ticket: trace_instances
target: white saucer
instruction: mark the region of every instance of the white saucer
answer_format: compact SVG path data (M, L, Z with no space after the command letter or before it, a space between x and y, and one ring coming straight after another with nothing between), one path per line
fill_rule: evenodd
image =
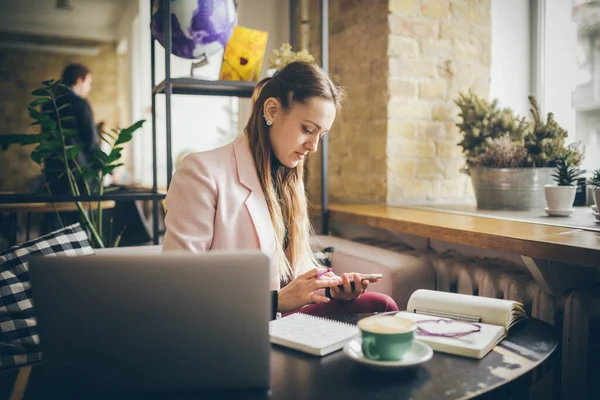
M550 216L568 217L569 216L573 213L574 209L573 208L568 210L551 210L547 208L545 208L545 212Z
M412 367L428 361L433 357L433 351L430 346L417 340L413 340L411 348L403 357L400 361L378 361L369 359L363 356L361 345L362 339L358 338L347 343L343 350L343 351L348 357L357 362L377 369L388 370L398 370Z

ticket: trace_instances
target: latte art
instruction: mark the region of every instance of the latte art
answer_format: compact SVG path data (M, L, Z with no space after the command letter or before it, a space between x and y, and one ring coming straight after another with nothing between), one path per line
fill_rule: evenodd
M383 316L379 317L371 317L358 321L358 327L363 330L375 333L392 334L396 334L409 332L415 329L416 325L414 322L409 320L392 316Z

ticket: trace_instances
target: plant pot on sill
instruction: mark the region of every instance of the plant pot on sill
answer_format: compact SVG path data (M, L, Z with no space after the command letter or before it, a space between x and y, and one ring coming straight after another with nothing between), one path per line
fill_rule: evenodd
M550 215L563 216L569 216L572 212L576 194L577 186L567 186L547 185L544 187L547 204L546 212Z
M545 203L543 187L552 182L552 173L555 168L500 168L470 167L468 172L471 178L476 198L478 209L485 209L528 210L532 208L545 208Z

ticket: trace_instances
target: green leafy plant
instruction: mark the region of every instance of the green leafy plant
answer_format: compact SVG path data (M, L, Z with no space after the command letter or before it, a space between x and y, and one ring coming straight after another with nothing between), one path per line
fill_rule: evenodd
M109 144L109 150L107 154L98 146L90 161L85 165L78 165L77 156L83 148L83 144L70 145L71 139L75 142L80 132L64 128L64 123L73 120L73 116L60 116L61 111L70 105L66 104L59 107L56 100L65 95L64 90L71 90L54 79L42 82L43 87L36 89L31 94L38 97L28 105L29 116L33 119L32 125L40 125L42 131L37 134L12 134L0 135L0 147L5 150L10 144L27 145L37 144L31 155L31 159L42 167L42 174L45 178L47 173L58 173L60 178L66 178L71 196L89 195L101 195L105 193L103 184L104 178L121 165L120 160L125 144L131 140L134 132L138 130L143 124L143 119L126 128L103 133L102 139ZM89 215L85 210L81 201L75 201L82 222L89 230L95 245L102 248L106 246L103 238L102 213L102 202L100 201L96 210L92 210L91 203ZM116 236L112 246L118 246L122 232ZM52 191L46 180L45 189L48 195L52 195ZM45 105L46 110L38 110L38 107ZM60 169L56 169L56 165L61 165Z
M485 152L494 139L500 138L508 135L511 141L518 142L522 141L525 135L529 125L524 117L515 116L510 108L499 109L497 100L492 101L491 103L469 91L468 94L461 93L455 102L460 109L461 122L456 124L460 131L463 137L459 144L463 149L468 166L473 166L474 160Z
M595 169L597 170L592 171L592 174L589 180L588 179L588 184L594 188L594 190L600 188L600 169Z
M572 160L570 153L566 153L558 156L555 162L556 168L552 176L559 186L574 186L574 183L581 177L582 171L577 167L571 164Z
M522 168L527 166L527 151L521 142L512 141L509 135L506 135L499 138L489 140L489 144L484 153L479 155L473 159L471 165L476 167L499 168Z
M565 146L565 141L568 136L568 132L560 126L554 118L554 113L548 113L545 122L540 112L539 104L534 96L529 96L529 101L531 106L530 110L533 118L533 128L525 135L524 143L528 153L528 162L533 167L553 167L557 165L557 161L564 155L568 155L570 165L580 165L581 161L583 157L583 153L572 147Z

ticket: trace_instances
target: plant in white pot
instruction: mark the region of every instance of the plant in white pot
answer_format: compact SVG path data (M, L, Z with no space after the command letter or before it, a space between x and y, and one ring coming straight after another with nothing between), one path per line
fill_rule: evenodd
M587 183L592 189L594 204L592 207L594 212L598 213L598 205L600 202L600 190L598 190L600 187L600 169L597 169L591 172L593 173Z
M574 164L573 153L569 152L561 155L557 158L555 171L552 175L557 185L546 185L544 189L548 207L545 210L548 215L553 216L569 216L573 211L573 205L575 198L577 187L577 180L582 175L582 171Z

